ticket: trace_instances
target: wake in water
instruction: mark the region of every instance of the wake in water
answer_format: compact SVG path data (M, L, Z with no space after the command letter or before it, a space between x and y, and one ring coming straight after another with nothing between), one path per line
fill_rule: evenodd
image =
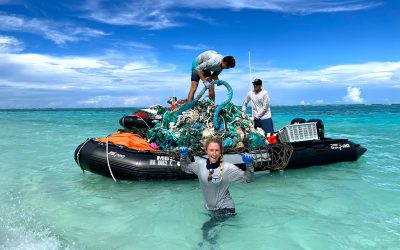
M62 243L58 237L53 233L49 226L44 225L39 221L36 218L34 211L28 211L22 208L21 203L22 199L14 194L9 193L4 196L9 198L1 199L1 204L8 204L7 208L0 205L0 211L5 211L0 216L0 249L30 250L29 249L35 250L40 249L46 250L59 249L74 249ZM11 208L9 204L13 204Z

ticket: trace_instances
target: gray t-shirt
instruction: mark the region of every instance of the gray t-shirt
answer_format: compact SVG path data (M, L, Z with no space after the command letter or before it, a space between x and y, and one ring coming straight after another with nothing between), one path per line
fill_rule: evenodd
M204 205L207 210L214 210L226 208L235 208L235 206L231 196L229 192L229 187L232 182L251 182L254 173L252 168L248 168L246 172L242 170L236 166L230 163L224 162L223 163L222 175L220 175L220 168L214 169L213 178L219 183L213 183L213 181L208 181L209 171L206 167L206 159L201 159L189 164L189 162L185 160L181 160L181 167L184 172L196 174L199 180L201 189L202 189ZM222 180L220 180L220 176L222 176Z
M204 52L199 55L196 59L199 65L194 69L199 70L205 71L203 70L208 70L212 71L214 76L215 75L217 76L221 73L222 69L221 64L223 57L223 56L219 54L215 51L210 50Z

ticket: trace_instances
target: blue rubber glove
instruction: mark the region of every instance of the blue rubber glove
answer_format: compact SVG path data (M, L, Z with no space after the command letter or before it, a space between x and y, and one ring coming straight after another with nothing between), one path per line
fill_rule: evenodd
M245 163L246 167L252 167L253 159L251 155L252 154L245 153L242 157L243 162Z
M179 150L181 157L182 158L186 158L188 155L189 151L188 147L180 147Z
M208 89L214 86L214 83L212 82L210 82L206 80L204 81L203 82L207 89Z

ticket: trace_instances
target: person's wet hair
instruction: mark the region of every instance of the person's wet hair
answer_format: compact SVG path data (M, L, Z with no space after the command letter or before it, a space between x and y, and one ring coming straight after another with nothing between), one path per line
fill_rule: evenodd
M220 137L210 137L206 140L205 147L206 151L210 143L214 142L215 143L219 144L221 152L222 152L222 141Z
M230 68L234 68L236 63L236 62L233 56L225 56L222 61L226 63L226 65Z

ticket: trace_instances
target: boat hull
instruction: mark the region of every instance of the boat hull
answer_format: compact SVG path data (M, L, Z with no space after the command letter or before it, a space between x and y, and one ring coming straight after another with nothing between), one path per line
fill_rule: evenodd
M357 161L361 155L362 155L366 152L366 148L362 147L360 144L356 144L346 139L326 139L319 141L312 141L300 142L292 143L293 148L293 152L287 165L285 169L292 169L310 167L308 166L324 165L341 162L346 162Z
M139 129L146 129L153 128L158 122L162 122L161 121L160 119L146 118L141 118L140 116L134 115L127 115L122 117L121 117L119 121L119 124L126 129L130 130Z
M111 177L111 173L116 179L129 180L172 179L174 180L191 179L196 179L195 175L186 173L181 170L179 160L175 155L164 152L137 151L110 144L107 147L106 143L101 143L93 139L91 139L78 146L75 152L75 160L82 170L86 170L98 174ZM304 142L292 143L293 148L293 152L285 169L292 169L350 161L357 161L361 155L367 152L365 148L346 139L323 139L325 140ZM239 154L229 154L224 154L225 160L234 164L243 169L244 165ZM256 166L268 165L269 162L259 162ZM271 157L266 156L262 158L266 161L270 161ZM266 168L256 168L255 171L260 171ZM199 157L195 157L191 160L195 160Z

